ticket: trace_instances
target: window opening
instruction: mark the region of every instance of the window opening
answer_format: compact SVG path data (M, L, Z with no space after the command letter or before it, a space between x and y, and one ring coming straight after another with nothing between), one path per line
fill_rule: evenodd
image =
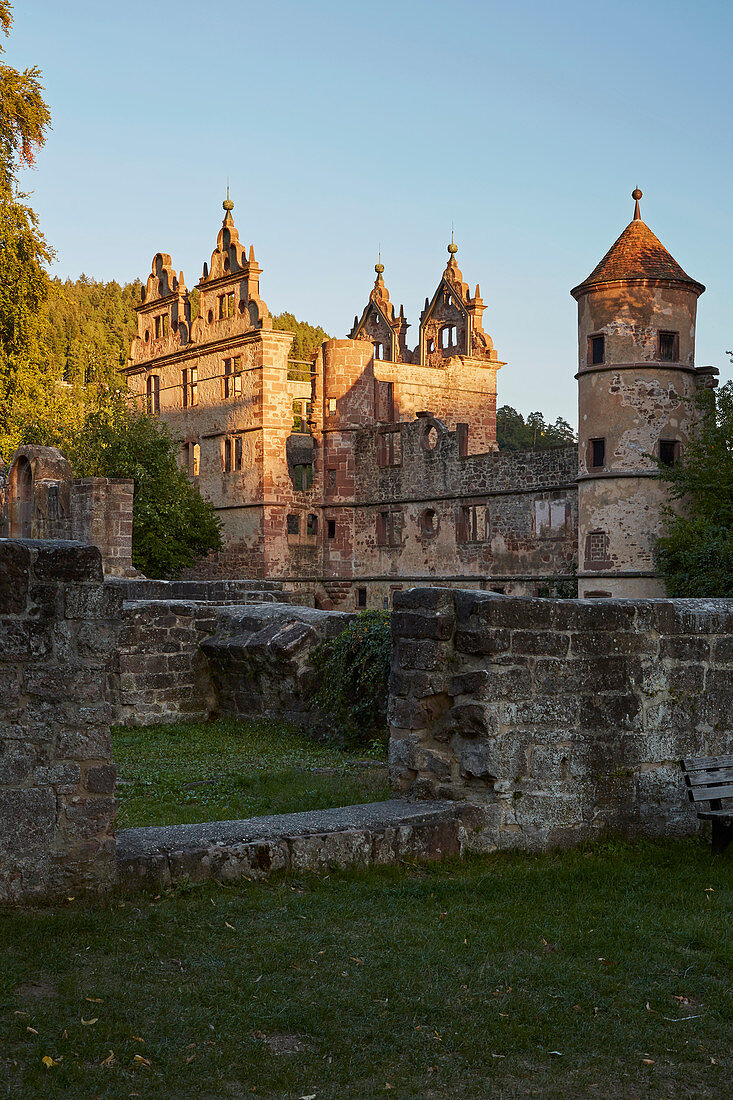
M318 535L318 517L314 514L308 514L306 522L306 534L313 537Z
M295 490L304 491L308 490L312 487L313 477L313 465L309 463L295 465L293 469L293 482Z
M672 332L659 332L659 359L662 361L675 362L678 358L678 333Z
M312 402L304 400L293 400L292 404L293 412L293 417L292 432L298 434L309 434L308 422L312 415Z
M367 589L364 587L359 587L357 590L357 604L358 608L366 608L367 604Z
M225 472L231 472L232 468L232 440L229 438L225 438L224 443L223 464Z
M158 415L160 412L160 377L157 375L150 375L147 380L147 410L149 415Z
M589 337L589 357L591 365L603 364L605 357L605 337L601 335Z
M588 461L589 467L594 469L603 468L605 464L605 437L598 439L591 439L589 442L589 450Z
M299 514L287 514L287 534L290 536L299 536L300 520Z
M336 521L330 518L327 522L327 536L329 540L335 539L336 535Z
M678 440L660 439L659 444L659 459L662 464L670 467L675 465L679 458L680 454L680 444Z

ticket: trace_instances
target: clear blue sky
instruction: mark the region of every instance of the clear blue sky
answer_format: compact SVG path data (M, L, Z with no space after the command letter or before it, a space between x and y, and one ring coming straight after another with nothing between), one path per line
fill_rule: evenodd
M260 288L273 313L286 309L343 337L369 294L379 244L392 301L405 304L414 344L420 309L442 273L453 220L464 279L480 286L487 308L483 322L506 366L499 373L499 402L576 421L576 306L567 292L591 270L633 215L632 188L643 188L642 216L689 274L707 285L699 311L697 362L717 365L730 378L732 229L731 46L733 7L709 0L552 0L393 0L368 3L284 0L254 2L22 0L5 56L9 64L41 67L54 125L35 171L23 175L45 232L58 254L54 274L124 280L146 276L154 252L167 250L192 287L215 242L228 175L241 239L252 244L264 272Z

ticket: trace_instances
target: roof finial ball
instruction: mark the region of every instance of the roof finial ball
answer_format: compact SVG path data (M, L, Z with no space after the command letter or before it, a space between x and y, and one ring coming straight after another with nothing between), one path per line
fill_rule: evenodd
M223 201L222 206L225 212L231 212L234 207L234 202L230 199L229 192L229 186L227 183L227 198Z
M642 192L637 186L632 192L631 196L635 201L634 220L641 220L639 201L642 197Z

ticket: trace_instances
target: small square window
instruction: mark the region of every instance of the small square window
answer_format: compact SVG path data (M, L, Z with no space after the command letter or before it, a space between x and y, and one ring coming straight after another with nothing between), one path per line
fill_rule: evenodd
M327 522L327 536L329 540L335 539L336 535L336 521L330 518Z
M659 332L659 359L662 361L673 362L678 360L678 334L673 332Z
M366 608L367 604L367 589L364 587L358 587L357 590L357 608Z
M298 514L287 514L287 534L290 536L298 536L300 528L300 518Z
M676 463L680 455L680 444L678 440L664 439L660 439L659 444L659 457L660 463L671 468Z
M589 337L589 360L592 365L602 364L605 359L605 337L601 335Z
M603 468L605 464L605 438L599 439L591 439L589 443L588 464L591 469L596 469Z

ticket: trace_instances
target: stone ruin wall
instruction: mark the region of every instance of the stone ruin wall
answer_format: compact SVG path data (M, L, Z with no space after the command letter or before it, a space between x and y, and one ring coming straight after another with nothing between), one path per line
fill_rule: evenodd
M574 843L607 830L650 835L682 834L697 831L697 819L685 796L678 762L682 757L733 753L733 600L536 600L433 588L399 593L395 600L390 707L390 771L395 790L408 797L461 799L477 805L476 849L541 848Z
M462 424L453 432L432 415L423 415L412 423L358 431L355 443L354 586L367 586L369 607L391 606L393 593L416 584L487 588L512 594L551 594L559 583L572 584L577 552L577 450L574 445L538 452L468 454L468 428ZM462 529L462 508L474 512L476 527L470 532ZM382 518L386 513L396 528L385 535ZM426 527L425 516L433 512L433 530Z
M121 606L117 594L103 585L101 558L97 548L70 543L0 540L0 903L61 898L82 891L99 891L111 887L115 875L113 822L115 774L109 732L110 709L105 696L105 666L114 646Z

